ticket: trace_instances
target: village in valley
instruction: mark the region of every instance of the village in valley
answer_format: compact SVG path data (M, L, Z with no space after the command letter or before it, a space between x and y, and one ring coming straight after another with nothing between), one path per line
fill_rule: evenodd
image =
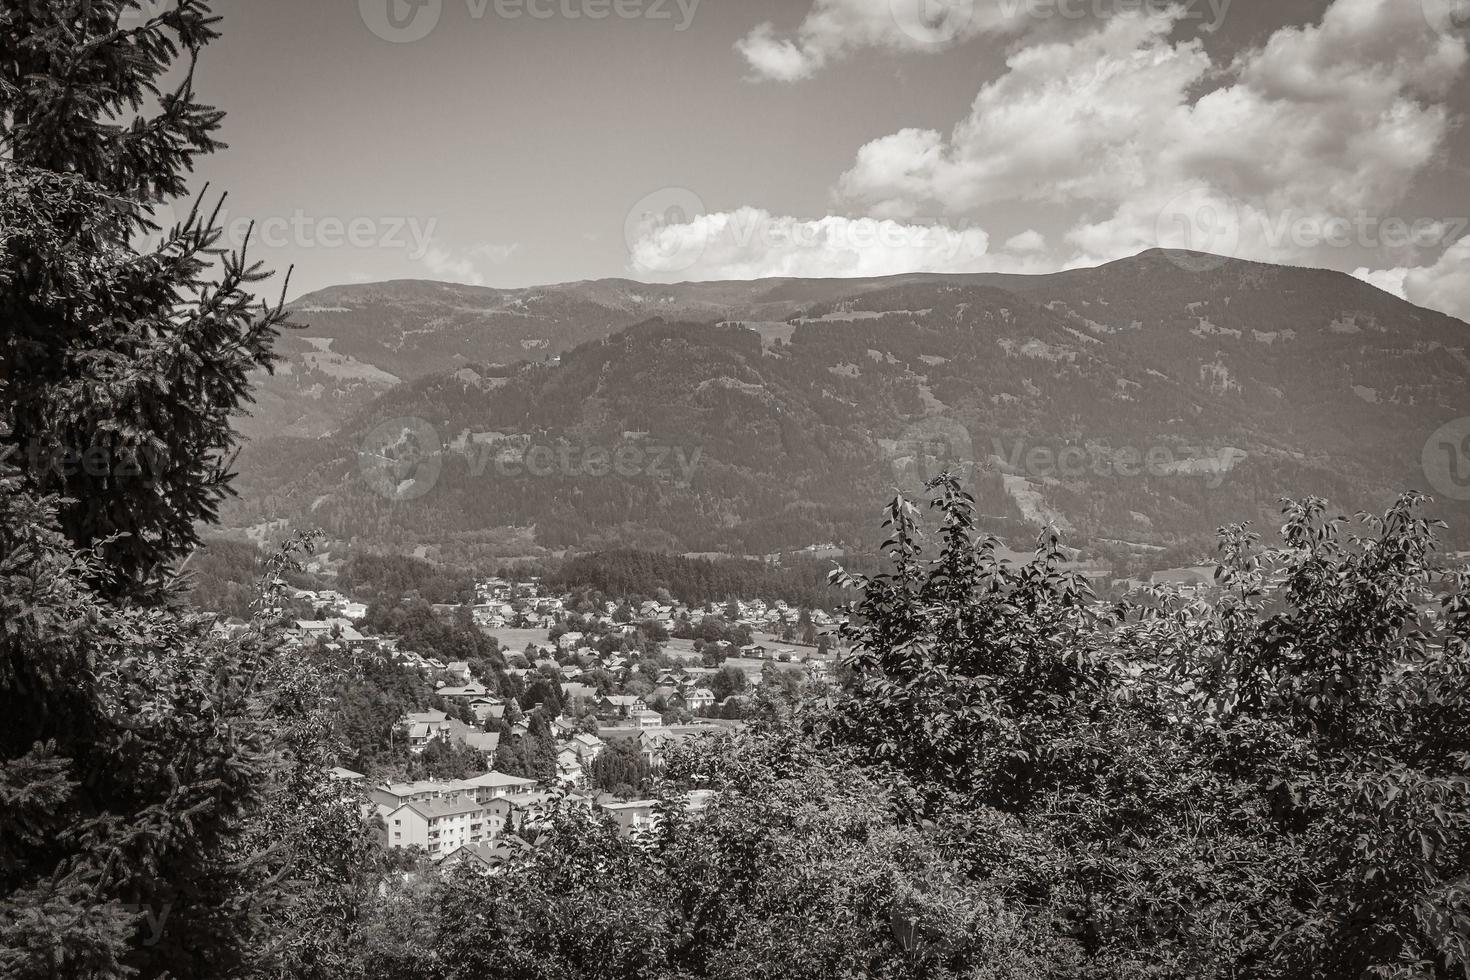
M832 680L838 659L831 612L758 599L692 606L676 599L606 599L591 605L585 595L556 594L539 581L492 577L475 582L475 602L428 604L434 617L470 627L492 640L497 657L453 661L365 625L370 605L334 589L284 588L285 609L313 608L318 618L289 620L291 646L369 662L419 686L425 707L398 715L371 773L337 766L328 775L363 798L385 847L444 866L465 862L492 871L512 850L507 840L543 825L557 805L596 808L626 837L653 828L667 803L648 792L671 750L696 738L716 738L745 728L771 696L793 699ZM446 757L469 775L435 776L432 760ZM684 809L696 815L709 795L697 789L682 795ZM537 752L554 757L554 764L537 766L529 757Z
M437 570L413 558L378 558L369 562L403 566L366 587L372 596L353 596L352 576L328 589L319 583L337 578L331 562L316 562L311 587L276 579L277 599L269 611L286 622L289 647L347 665L358 691L341 696L344 715L365 702L367 720L343 725L349 755L326 775L360 803L382 846L402 860L446 867L464 862L492 872L567 805L599 814L624 837L642 839L675 804L695 816L709 803L709 790L662 793L659 780L670 754L698 739L720 739L841 681L838 614L780 599L727 597L723 602L686 602L657 587L653 598L552 585L540 576L462 577L455 587L467 601L434 603L406 584ZM1164 574L1149 582L1193 601L1215 591L1196 577ZM246 628L236 618L215 627L223 633ZM1435 604L1426 600L1419 611L1432 623Z
M512 855L520 836L545 827L560 806L583 807L600 814L626 838L653 829L671 802L658 786L669 753L697 739L719 739L841 680L837 608L810 607L782 599L726 597L723 601L686 602L655 586L653 598L554 585L539 575L456 576L463 602L433 602L414 587L424 575L446 574L415 558L372 557L382 581L360 583L368 594L355 596L352 575L337 578L343 562L313 561L311 581L276 579L277 599L268 611L286 623L289 646L311 654L345 659L377 712L364 724L345 726L347 738L375 744L348 745L358 762L327 773L359 800L383 847L402 858L447 867L463 862L492 871ZM1193 599L1211 590L1198 577L1163 574L1152 581ZM684 811L697 815L709 801L708 790L680 793ZM385 715L392 688L408 692L409 707ZM215 627L223 633L246 628L234 618ZM443 598L443 583L425 594ZM382 570L399 562L398 575Z

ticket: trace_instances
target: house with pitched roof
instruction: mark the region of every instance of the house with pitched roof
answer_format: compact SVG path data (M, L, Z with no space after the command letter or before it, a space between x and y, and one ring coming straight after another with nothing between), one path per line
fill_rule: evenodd
M661 728L664 724L662 715L656 711L643 709L633 711L629 717L633 725L640 729Z
M416 754L421 753L433 741L448 741L450 729L449 720L443 711L430 710L423 712L409 712L399 723L399 727L405 730L410 752Z
M491 771L468 779L443 781L425 780L406 783L382 784L371 791L370 796L381 814L386 814L408 803L463 798L485 803L504 796L532 791L537 787L536 780Z
M486 803L486 812L492 822L495 835L507 832L520 833L529 828L544 826L559 798L556 793L538 791L508 794ZM568 797L569 802L584 802L578 797Z
M506 709L505 702L499 698L487 695L469 699L469 706L477 720L483 723L488 720L493 720L497 721L503 718Z
M380 815L386 815L411 802L432 800L465 795L460 787L431 780L423 780L414 782L384 783L373 788L368 795L377 808Z
M606 744L598 736L585 733L579 733L572 736L568 746L579 758L584 765L590 764L605 748Z
M575 751L568 747L560 750L557 755L556 759L557 781L567 785L574 785L582 779L584 772L582 761Z
M485 802L504 797L536 790L537 783L535 779L514 776L496 771L492 771L481 775L458 781L459 784L470 788L478 800Z
M605 695L598 701L598 711L606 716L628 718L636 711L646 710L646 705L642 698L636 695Z
M329 620L297 620L295 624L295 633L302 640L308 642L320 639L330 638L335 625Z
M479 751L486 756L487 761L492 761L499 745L500 736L498 732L470 732L465 734L464 741L466 746Z
M713 706L716 700L712 692L707 688L700 687L693 690L684 695L684 703L690 711L697 712L705 710Z
M449 868L468 866L483 874L494 874L500 869L504 861L515 853L514 848L493 838L460 845L444 855L439 861L440 867Z
M599 736L609 742L615 739L629 739L634 742L639 753L647 764L656 769L662 766L666 752L672 747L692 738L725 734L734 729L712 722L697 722L684 725L665 725L637 728L630 726L599 728Z
M470 700L489 696L489 689L484 685L477 682L472 682L461 686L444 686L437 689L435 693L443 697L457 699Z

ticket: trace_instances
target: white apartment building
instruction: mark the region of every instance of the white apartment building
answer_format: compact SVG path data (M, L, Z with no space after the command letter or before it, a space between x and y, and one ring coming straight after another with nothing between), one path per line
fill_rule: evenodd
M391 847L421 847L431 856L444 855L464 845L488 839L495 834L486 806L469 795L451 798L423 800L407 803L385 816L386 843Z

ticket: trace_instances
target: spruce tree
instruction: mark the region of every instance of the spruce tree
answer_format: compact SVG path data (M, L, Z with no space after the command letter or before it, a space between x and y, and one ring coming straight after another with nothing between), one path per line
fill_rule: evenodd
M230 420L248 401L248 374L272 363L272 343L285 319L280 306L258 303L250 289L266 275L242 255L223 255L215 215L189 205L177 226L154 227L155 208L182 196L196 156L214 150L222 113L195 100L193 62L217 31L206 3L178 0L154 15L137 2L0 0L0 674L0 975L9 978L220 977L311 972L332 958L330 923L347 917L366 854L355 804L321 778L334 759L322 683L300 657L283 655L269 595L246 636L226 641L174 602L174 567L229 490Z
M138 0L43 3L0 0L0 362L0 397L10 425L0 442L32 492L57 495L60 527L76 546L96 549L105 560L97 586L107 594L155 601L171 562L197 546L197 523L211 521L230 487L229 465L236 442L230 419L249 402L249 372L273 365L272 345L287 317L281 307L256 300L251 288L269 275L248 258L248 246L233 254L222 249L218 210L181 202L196 157L217 150L222 112L198 101L193 84L195 59L216 34L217 17L200 0L174 0L159 10ZM167 228L153 222L164 204L185 216Z

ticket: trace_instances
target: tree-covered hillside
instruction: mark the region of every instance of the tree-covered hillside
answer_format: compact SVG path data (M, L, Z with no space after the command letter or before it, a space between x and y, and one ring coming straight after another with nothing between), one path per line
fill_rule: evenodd
M249 494L228 519L246 525L286 514L368 542L445 541L495 527L531 528L543 549L633 546L675 552L761 554L827 543L871 551L878 544L862 517L895 486L913 488L944 465L963 473L992 530L1019 546L1047 522L1069 531L1071 541L1120 570L1159 555L1200 557L1219 526L1237 518L1269 519L1283 494L1310 492L1353 506L1384 507L1398 488L1425 486L1421 452L1434 430L1465 409L1464 325L1403 303L1344 276L1236 262L1209 273L1190 273L1157 252L1026 290L928 280L860 292L812 305L784 323L648 323L568 351L557 365L527 365L502 378L461 370L396 387L326 440L254 444L241 459ZM363 457L419 419L430 428L443 469L427 493L396 501L363 479ZM1463 503L1441 499L1436 513L1450 521L1452 542L1470 535ZM635 466L614 466L620 449Z

